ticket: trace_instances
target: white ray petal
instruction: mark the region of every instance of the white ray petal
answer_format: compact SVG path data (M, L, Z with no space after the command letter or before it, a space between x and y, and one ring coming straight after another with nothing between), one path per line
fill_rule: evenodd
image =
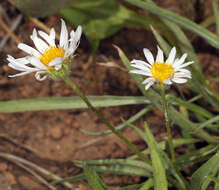
M51 61L50 62L48 65L51 66L59 65L63 63L63 57L58 57L56 58Z
M75 33L75 40L78 41L80 40L82 33L82 27L79 25L76 30Z
M132 67L136 68L141 70L150 72L150 69L144 65L138 64L131 64Z
M187 81L187 79L179 78L175 78L175 76L172 80L173 82L181 84L182 83L186 83Z
M14 75L9 75L8 77L14 78L15 77L26 75L31 73L33 72L27 71L26 72L22 72Z
M38 81L42 81L46 79L47 77L47 75L44 73L46 72L40 71L35 73L35 77ZM45 74L42 78L41 75L41 74Z
M46 33L42 31L38 31L39 34L49 45L54 47L55 45L55 39L52 39L51 36L50 36Z
M145 48L144 47L143 51L146 58L148 62L152 65L154 62L154 58L152 54L149 49Z
M36 69L34 68L32 68L27 66L23 64L20 64L20 63L16 61L17 60L12 57L8 57L7 59L9 62L8 66L9 66L15 69L15 70L24 71L32 71Z
M164 84L171 85L172 84L171 79L167 79L163 81Z
M55 70L60 70L62 66L62 64L59 64L55 66Z
M37 68L41 70L48 70L48 67L42 63L39 59L34 57L30 57L29 60L30 60L30 64Z
M180 77L185 78L191 78L191 74L180 73L176 73L175 72L174 77L178 78L182 78Z
M156 82L155 81L157 80L151 77L150 77L146 79L142 82L142 84L146 84L152 81Z
M50 33L50 38L54 40L55 42L55 32L54 28L51 28Z
M41 54L35 49L23 43L19 43L18 46L18 48L31 55L37 57L41 57Z
M42 53L43 54L48 48L49 50L49 47L44 41L39 38L38 38L36 29L34 27L33 33L30 37L34 43L34 44L38 51Z
M18 63L24 65L26 65L30 63L28 59L29 56L27 56L22 58L18 58L16 59L9 55L8 56L7 58L12 59L13 59Z
M145 90L148 90L154 83L154 81L150 81L145 87Z
M80 39L82 32L82 28L83 27L79 26L78 27L74 33L74 30L71 31L70 36L70 40L69 40L70 42L68 51L66 53L65 57L67 57L75 52L76 48L78 47L80 43Z
M140 70L131 70L130 73L140 74L141 75L147 76L151 76L153 75L149 72Z
M175 69L176 74L178 72L187 73L191 74L191 72L189 70L185 69Z
M173 66L174 68L182 64L182 62L183 64L187 56L186 52L185 54L183 54L181 58L176 61L175 59L175 63L174 61Z
M24 68L21 66L10 63L7 65L15 70L21 71L34 72L38 70L39 69L28 67L29 68Z
M169 55L168 60L167 58L166 63L171 64L173 64L175 57L176 53L176 49L177 48L173 47L170 52Z
M183 68L194 63L195 62L191 61L180 65L176 67L176 70L179 69Z
M62 49L67 50L68 46L68 33L66 25L63 19L61 19L61 27L60 40L59 44L61 48L64 48Z
M141 65L144 65L150 68L151 68L151 65L147 63L144 61L134 59L130 62L133 64L133 63Z
M159 48L161 47L157 46L158 50L157 57L156 58L156 62L163 63L164 62L164 58L163 51Z

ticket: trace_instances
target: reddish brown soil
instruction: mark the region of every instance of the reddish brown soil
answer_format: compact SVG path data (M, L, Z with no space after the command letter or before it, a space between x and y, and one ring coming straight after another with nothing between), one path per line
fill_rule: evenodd
M80 110L44 111L20 113L8 114L0 114L0 152L9 153L26 159L62 177L67 177L78 174L82 171L73 165L72 160L85 160L111 158L125 158L133 153L115 135L111 135L100 137L92 137L84 134L79 130L82 128L91 131L102 131L107 129L90 110ZM125 52L129 59L136 58L143 58L142 48L147 47L156 52L156 42L150 32L136 28L137 29L124 28L114 36L101 42L99 54L97 56L96 63L91 61L90 57L91 51L85 36L82 36L81 44L77 51L78 56L73 61L72 70L70 77L86 95L101 95L140 96L141 94L124 68L112 44L116 44ZM5 46L3 52L1 52L0 73L0 100L10 100L43 97L66 96L71 96L75 95L69 87L64 82L60 81L47 80L42 82L36 81L33 75L24 76L16 78L9 79L8 75L16 72L7 67L7 63L5 60L5 55L10 54L17 58L25 55L17 49L12 39ZM43 185L34 177L18 166L1 158L0 161L0 190L4 187L6 189L21 190L35 190L39 189L43 190L48 188ZM208 48L209 47L206 43L201 47L205 46L206 51L197 49L201 63L205 70L207 77L214 77L218 75L218 58L215 50L211 53ZM134 123L142 128L143 121L147 120L154 134L159 141L166 137L162 114L157 110L155 110ZM120 117L127 119L144 107L142 106L124 106L122 107L106 108L102 109L105 116L115 126L121 122ZM105 182L112 186L118 186L136 183L140 183L142 179L125 176L121 177L109 175L104 175ZM31 44L29 37L31 33L33 24L23 19L22 23L16 31L16 34L24 43ZM131 129L127 128L122 133L141 150L146 146L137 134ZM182 2L171 4L174 1L164 1L167 3L157 2L164 7L172 10L181 14L186 14L187 8L184 13L181 8ZM19 12L8 3L2 1L1 5L7 9L8 19L13 19ZM44 21L47 26L52 26L55 21L59 20L59 16L51 16ZM81 182L74 185L81 190L89 189L86 182ZM97 64L100 62L109 62L109 61L120 67L108 67ZM5 32L0 29L0 38L4 38ZM96 64L96 73L99 73L95 81L94 64ZM56 189L68 189L60 185ZM29 147L32 150L27 150L21 146ZM195 15L193 11L193 16L189 17L193 19ZM175 136L179 135L176 129ZM212 84L215 89L217 84ZM59 26L55 29L59 32ZM194 45L198 48L198 43ZM15 144L10 141L16 141Z

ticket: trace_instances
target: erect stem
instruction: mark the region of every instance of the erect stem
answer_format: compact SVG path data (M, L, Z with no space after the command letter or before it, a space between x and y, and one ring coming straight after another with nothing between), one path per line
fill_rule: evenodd
M164 86L165 85L161 84L161 94L163 107L166 124L166 126L168 137L168 142L170 150L171 156L172 161L175 166L175 155L174 151L173 140L171 132L169 117L168 112L168 107L165 95L165 91Z
M73 90L73 91L77 93L77 94L87 105L93 112L95 112L98 117L110 130L122 140L123 140L126 145L141 159L147 163L151 163L150 162L144 155L144 154L139 151L138 150L129 140L113 127L109 122L103 115L98 108L94 107L90 102L88 99L77 87L70 79L71 78L67 77L63 79Z

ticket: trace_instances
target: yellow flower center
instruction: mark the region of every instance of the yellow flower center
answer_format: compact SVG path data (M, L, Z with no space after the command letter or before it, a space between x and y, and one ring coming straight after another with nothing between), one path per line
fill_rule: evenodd
M47 50L46 50L42 56L40 57L40 61L49 68L52 69L53 67L48 65L50 62L56 58L60 57L64 57L65 51L61 48L59 48L52 46Z
M171 76L174 72L174 68L172 67L173 66L164 62L162 63L155 62L155 64L154 62L151 68L152 77L157 79L161 82L162 82L167 79L171 78Z

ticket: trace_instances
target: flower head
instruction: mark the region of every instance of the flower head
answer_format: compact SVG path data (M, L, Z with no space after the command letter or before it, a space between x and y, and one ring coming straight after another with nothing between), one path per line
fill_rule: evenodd
M51 29L49 35L42 31L38 31L34 29L32 34L30 37L35 45L36 49L30 46L23 43L18 43L18 48L29 54L28 56L21 58L16 59L9 55L8 54L7 60L9 61L8 66L16 70L21 71L20 73L13 75L9 75L9 77L15 77L25 75L30 73L35 72L35 78L40 81L45 80L48 76L56 78L60 73L65 74L68 70L69 65L75 51L79 44L80 38L82 33L82 29L79 25L75 32L72 30L70 34L70 39L69 39L67 30L65 22L61 18L61 29L59 45L55 45L55 32L54 28Z
M189 70L183 68L193 63L193 61L187 62L185 64L185 60L187 56L187 54L183 54L181 58L175 58L176 54L176 48L174 47L172 48L168 57L166 61L164 61L164 57L163 52L158 45L158 52L155 61L151 52L147 48L143 49L144 54L148 62L143 61L139 60L135 60L135 59L131 61L131 66L137 69L135 70L131 70L130 73L134 73L150 77L146 79L142 83L146 85L145 87L146 91L148 89L156 82L169 85L173 83L173 82L178 83L183 83L187 82L187 78L191 78L191 74Z

